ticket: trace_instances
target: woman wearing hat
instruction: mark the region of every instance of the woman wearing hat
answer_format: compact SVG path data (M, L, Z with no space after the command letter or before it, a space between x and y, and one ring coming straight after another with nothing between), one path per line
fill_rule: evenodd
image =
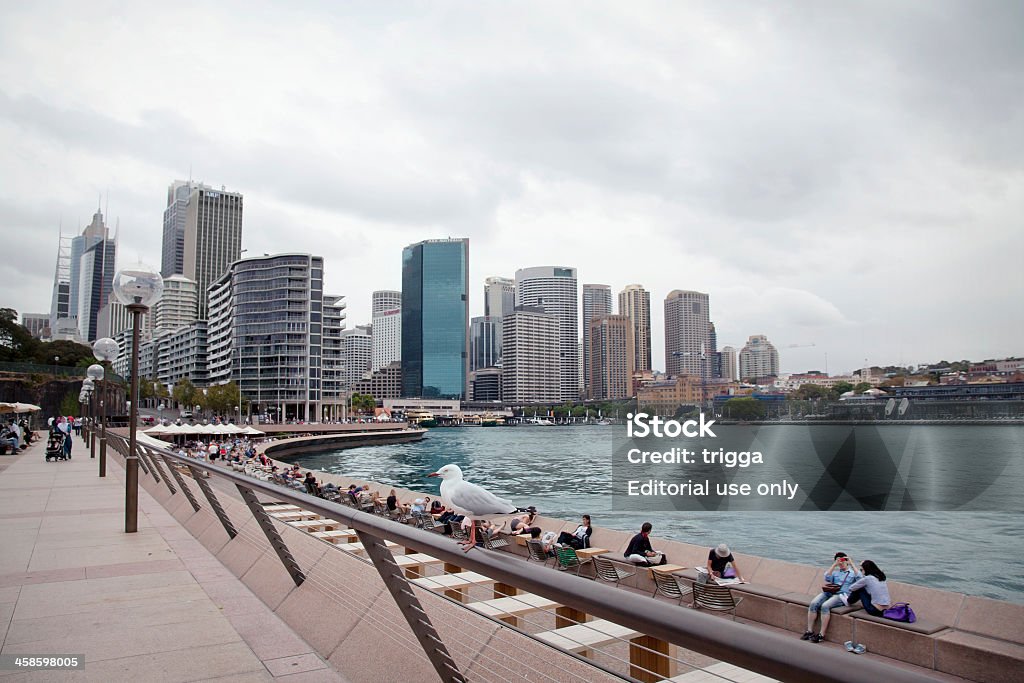
M706 567L709 575L714 578L737 578L741 583L745 583L740 570L727 544L721 543L717 547L710 549Z

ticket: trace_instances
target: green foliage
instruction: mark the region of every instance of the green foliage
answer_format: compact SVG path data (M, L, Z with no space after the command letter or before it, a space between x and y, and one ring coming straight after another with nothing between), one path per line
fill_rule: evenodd
M860 382L853 387L853 391L858 394L862 393L872 388L871 384L867 382Z
M205 402L199 399L198 403L214 413L224 415L235 415L238 406L244 414L246 410L247 401L243 397L240 405L240 395L238 386L233 380L225 384L211 386L206 389ZM202 396L202 391L195 390L196 396Z
M854 385L846 381L842 381L837 383L833 386L833 390L837 396L841 395L845 393L854 389Z
M77 394L73 391L68 391L64 396L61 403L60 408L61 415L79 416L80 406Z
M352 411L356 413L372 414L377 406L376 400L372 395L356 393L352 395L350 402Z
M90 346L67 340L59 340L51 342L37 344L31 358L26 358L26 362L31 362L41 365L57 365L67 367L81 367L81 362L88 359L89 363L84 367L96 362ZM54 357L59 357L58 361L54 363Z
M35 351L40 344L28 331L25 327L17 323L18 312L10 308L0 308L0 361L11 362L32 362Z
M831 399L833 396L833 390L818 385L810 384L803 384L793 393L794 398L801 400Z
M733 419L746 420L762 418L765 414L765 408L763 404L755 398L749 397L735 397L726 401L724 405L724 414Z
M201 394L190 381L186 378L174 385L172 396L174 401L184 408L189 409L198 404L197 398L197 394Z

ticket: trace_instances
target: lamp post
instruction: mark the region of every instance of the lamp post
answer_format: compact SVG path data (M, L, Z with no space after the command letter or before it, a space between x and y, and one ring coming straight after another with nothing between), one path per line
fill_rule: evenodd
M101 387L99 403L101 424L99 458L99 477L106 477L106 402L109 393L105 382L105 369L103 363L116 361L119 350L116 341L110 338L101 338L93 344L94 357L102 364L95 364L89 367L87 371L88 376L99 382Z
M125 533L137 533L138 501L138 480L137 431L139 388L138 370L141 317L154 304L159 300L163 289L163 279L154 269L138 264L132 268L119 271L114 277L113 288L114 293L132 315L132 345L129 424L129 450L126 458Z
M55 377L58 373L58 372L57 368L60 357L58 355L54 355L54 373Z
M91 422L93 412L91 399L95 388L94 380L87 376L82 385L82 391L85 395L88 401L85 406L85 411L88 415L88 419L83 420L84 441L90 445L90 458L95 458L95 442L92 437L92 431L89 427Z
M158 419L160 424L162 425L162 412L165 408L165 404L161 402L158 406Z

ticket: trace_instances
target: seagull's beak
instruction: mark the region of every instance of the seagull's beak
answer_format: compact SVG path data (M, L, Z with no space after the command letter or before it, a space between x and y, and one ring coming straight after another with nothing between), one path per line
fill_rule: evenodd
M428 478L433 477L438 477L442 476L437 473L438 472L434 472L427 475L426 475Z

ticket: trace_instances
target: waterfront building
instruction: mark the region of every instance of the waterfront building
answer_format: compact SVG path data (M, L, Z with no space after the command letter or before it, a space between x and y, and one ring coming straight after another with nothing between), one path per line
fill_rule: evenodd
M764 335L751 335L739 354L739 377L744 381L758 382L769 377L773 378L779 374L779 353Z
M563 401L563 387L560 381L559 349L562 342L560 321L556 315L546 312L539 307L517 306L512 313L503 317L502 326L504 355L502 362L501 384L502 400L509 404L538 403L553 403Z
M502 319L489 316L472 317L470 331L470 371L473 372L485 368L498 366L500 362L499 351L501 344L502 329L501 324Z
M49 328L50 315L47 313L35 314L37 313L21 313L21 323L33 337L39 339L43 337L44 333L48 334Z
M589 398L596 398L592 393L591 387L590 358L590 345L591 323L596 318L612 314L612 300L610 286L602 284L582 284L582 364L583 396Z
M206 321L195 321L172 331L168 328L162 328L161 341L155 357L156 375L160 383L171 389L182 380L187 379L196 386L204 386L208 384L207 367L208 346Z
M652 370L650 293L639 284L629 284L618 294L618 311L620 315L625 315L632 321L633 327L634 349L634 366L637 373Z
M111 297L113 280L116 270L116 239L111 239L101 211L97 210L91 222L82 233L71 241L70 286L69 307L71 316L76 318L81 339L90 343L97 338L97 318L99 311Z
M401 292L392 290L381 290L372 292L372 317L371 321L372 329L372 358L371 371L375 372L381 368L393 362L401 360Z
M468 301L469 239L435 239L412 244L403 249L402 261L401 357L402 371L402 396L409 397L462 399L466 397L468 374L468 338L469 330Z
M502 402L502 375L503 369L499 367L485 367L472 372L470 380L471 390L470 400L476 402Z
M322 411L325 420L338 418L342 413L347 400L347 392L343 383L343 377L345 362L341 334L346 329L347 305L343 296L324 294L323 301L322 359L321 377L322 387Z
M614 400L633 396L632 380L634 371L633 322L625 315L604 315L596 317L591 321L589 339L590 343L588 372L589 380L590 398L598 400Z
M223 384L235 379L244 397L253 404L253 412L270 414L276 420L297 419L311 422L321 418L322 394L321 374L324 325L323 258L308 254L288 253L246 259L235 262L209 289L208 368L209 384Z
M707 355L710 345L710 330L709 299L708 294L694 291L672 290L664 301L665 323L665 358L667 374L671 376L690 375L709 379L711 367Z
M373 372L368 376L361 379L350 387L350 394L367 394L373 396L378 402L387 399L398 399L401 394L401 361L395 361Z
M651 414L669 417L674 415L680 406L699 406L702 401L702 384L699 376L687 375L678 375L646 383L637 388L637 403L640 410Z
M372 372L373 348L372 344L373 334L371 325L358 325L351 329L341 331L341 348L343 363L341 378L342 388L350 388Z
M516 273L516 312L521 306L537 308L556 318L558 325L558 343L554 353L560 401L577 401L580 394L579 344L580 338L577 298L577 272L575 268L556 266L543 266L520 269ZM503 347L503 360L505 352Z
M188 326L197 320L198 304L199 297L197 283L179 274L163 277L164 287L161 297L153 307L156 328L174 330Z
M224 275L230 265L241 257L243 198L240 193L217 190L209 186L191 181L176 181L168 188L168 204L164 214L163 248L161 273L165 278L178 273L196 282L198 295L197 319L208 319L208 289Z

